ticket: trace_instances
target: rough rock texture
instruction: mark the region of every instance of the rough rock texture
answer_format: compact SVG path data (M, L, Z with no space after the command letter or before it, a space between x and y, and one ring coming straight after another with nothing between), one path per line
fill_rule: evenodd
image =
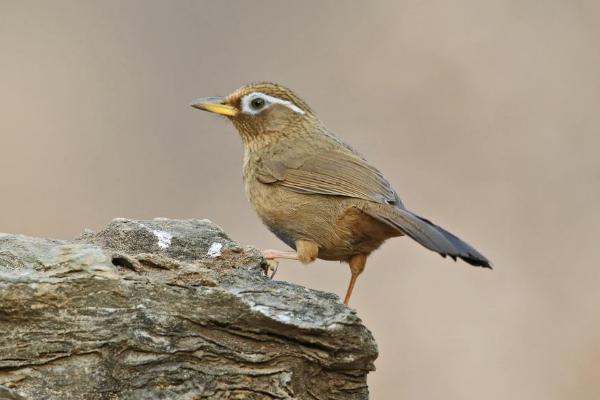
M98 234L87 232L74 241L64 241L0 234L0 399L368 399L366 375L372 369L377 350L374 339L353 311L341 304L337 296L270 279L264 276L264 260L255 248L243 248L231 241L219 227L207 220L178 220L158 219L143 221L116 219Z

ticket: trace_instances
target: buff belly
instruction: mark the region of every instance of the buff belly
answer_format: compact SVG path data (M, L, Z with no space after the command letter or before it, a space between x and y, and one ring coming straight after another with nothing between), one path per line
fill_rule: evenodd
M297 193L277 185L265 184L255 181L251 184L246 186L247 195L251 204L265 225L280 239L291 247L295 249L295 242L300 239L314 241L319 247L318 259L346 261L352 256L358 254L369 254L380 246L388 238L401 235L399 233L362 212L361 207L363 200L323 195Z

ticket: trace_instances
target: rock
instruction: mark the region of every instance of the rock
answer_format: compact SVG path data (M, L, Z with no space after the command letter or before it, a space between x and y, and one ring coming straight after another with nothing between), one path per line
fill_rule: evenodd
M0 399L368 399L366 377L377 355L376 345L371 334L353 311L342 304L338 296L267 278L264 273L265 263L259 251L250 247L243 248L229 239L218 226L207 220L171 220L164 218L145 221L116 219L99 233L87 231L74 241L64 241L0 234Z

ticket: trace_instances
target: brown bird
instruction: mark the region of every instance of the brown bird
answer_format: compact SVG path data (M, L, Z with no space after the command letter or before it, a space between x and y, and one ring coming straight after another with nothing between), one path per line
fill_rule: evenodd
M243 173L246 195L261 219L272 232L295 251L264 250L266 260L295 259L307 264L319 259L348 262L351 272L351 277L344 301L347 305L357 279L365 267L367 257L388 238L406 235L443 257L459 258L474 266L491 268L491 262L471 246L439 226L407 210L386 178L346 143L329 131L307 104L289 89L274 83L260 83L244 86L226 97L209 97L195 100L193 107L225 116L230 119L240 133L244 146Z

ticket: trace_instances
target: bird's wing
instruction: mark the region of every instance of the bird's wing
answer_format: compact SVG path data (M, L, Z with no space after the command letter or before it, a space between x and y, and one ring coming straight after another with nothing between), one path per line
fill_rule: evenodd
M343 148L328 149L312 155L288 156L278 159L264 160L258 163L257 179L265 184L276 184L299 193L341 196L357 198L372 201L383 204L389 204L403 207L398 196L384 176L375 168L371 166L360 156Z

